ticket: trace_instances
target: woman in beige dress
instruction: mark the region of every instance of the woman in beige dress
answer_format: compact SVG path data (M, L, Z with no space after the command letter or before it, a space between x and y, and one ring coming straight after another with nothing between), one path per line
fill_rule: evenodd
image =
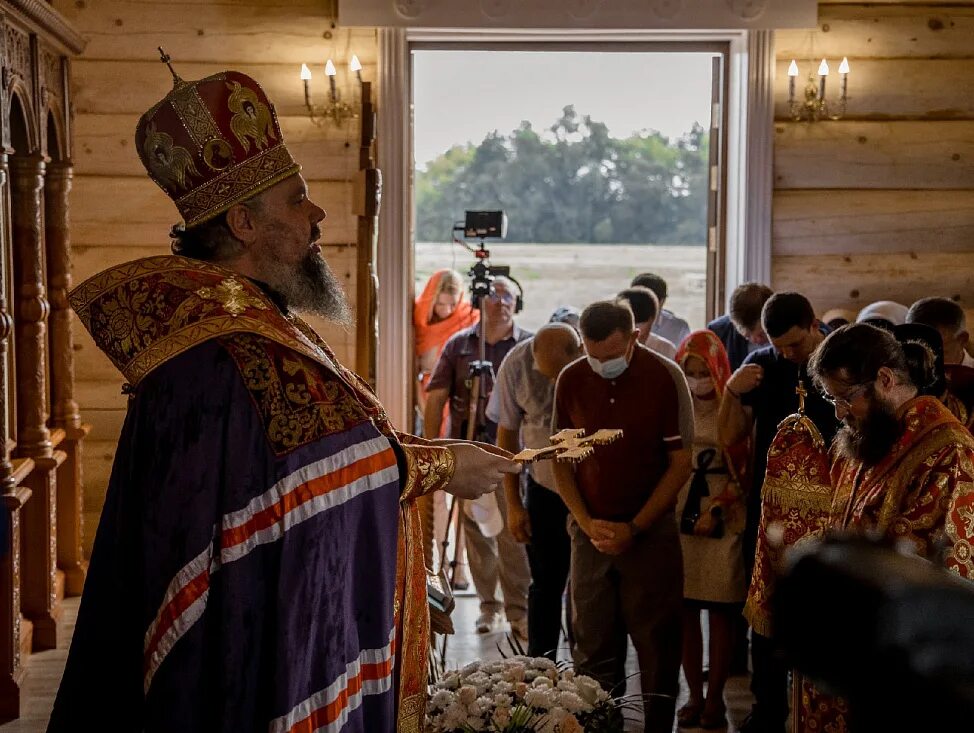
M732 652L734 621L740 614L747 591L741 541L745 516L745 502L740 480L742 466L746 465L746 445L727 450L718 442L717 415L721 396L731 372L727 355L718 337L710 331L697 331L689 335L680 346L676 359L686 375L693 399L695 432L693 447L694 473L679 495L677 511L684 562L683 666L689 689L689 702L677 713L680 727L724 728L727 724L723 690L728 677ZM706 696L703 689L701 613L708 612L710 645Z

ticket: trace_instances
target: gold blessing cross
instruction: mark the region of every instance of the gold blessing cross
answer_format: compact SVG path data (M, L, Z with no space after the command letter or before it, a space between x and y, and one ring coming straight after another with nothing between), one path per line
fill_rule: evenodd
M595 447L610 444L623 436L623 431L618 429L601 429L586 438L584 429L564 429L550 437L551 446L538 449L526 449L513 456L513 460L526 464L546 460L555 460L560 462L579 463L594 454Z

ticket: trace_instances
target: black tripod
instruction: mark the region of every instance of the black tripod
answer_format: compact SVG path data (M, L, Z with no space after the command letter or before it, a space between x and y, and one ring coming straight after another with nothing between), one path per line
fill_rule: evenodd
M489 263L489 251L485 249L483 239L476 253L477 261L470 271L472 304L480 312L478 350L478 359L469 364L468 372L469 400L466 425L465 440L488 442L486 418L487 391L484 384L493 384L494 374L493 365L486 357L486 315L483 305L483 299L490 295L493 278ZM439 568L446 568L447 581L452 589L458 563L457 556L463 540L463 499L452 495L447 516L446 531L441 541ZM449 530L455 520L457 521L456 541L451 559L447 562L450 547ZM445 658L447 638L444 634L441 653Z

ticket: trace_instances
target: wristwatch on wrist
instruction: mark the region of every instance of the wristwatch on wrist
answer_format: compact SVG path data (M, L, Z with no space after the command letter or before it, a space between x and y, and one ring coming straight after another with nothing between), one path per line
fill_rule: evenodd
M634 538L643 532L643 528L639 527L634 521L629 521L628 524L632 537Z

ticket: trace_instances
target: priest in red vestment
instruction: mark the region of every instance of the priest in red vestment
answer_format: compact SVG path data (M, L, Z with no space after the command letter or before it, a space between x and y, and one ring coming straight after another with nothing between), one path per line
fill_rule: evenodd
M425 708L428 638L426 583L415 498L442 488L472 499L518 468L506 456L469 443L430 443L395 431L369 387L344 366L296 310L340 320L348 319L344 295L316 245L325 212L310 200L299 167L285 147L274 108L253 78L227 70L188 84L174 74L174 89L139 120L135 146L151 178L174 200L185 224L173 230L175 255L151 257L110 268L78 286L70 301L97 344L124 375L129 402L68 660L48 730L52 731L403 732L421 731Z
M867 324L851 324L831 333L811 357L809 372L836 407L836 416L844 422L833 446L832 483L834 488L828 525L832 529L884 536L968 579L974 577L974 438L936 397L920 396L934 380L934 353L920 342L899 343L891 333ZM844 702L805 694L798 720L812 720L803 729L845 731L847 720Z

